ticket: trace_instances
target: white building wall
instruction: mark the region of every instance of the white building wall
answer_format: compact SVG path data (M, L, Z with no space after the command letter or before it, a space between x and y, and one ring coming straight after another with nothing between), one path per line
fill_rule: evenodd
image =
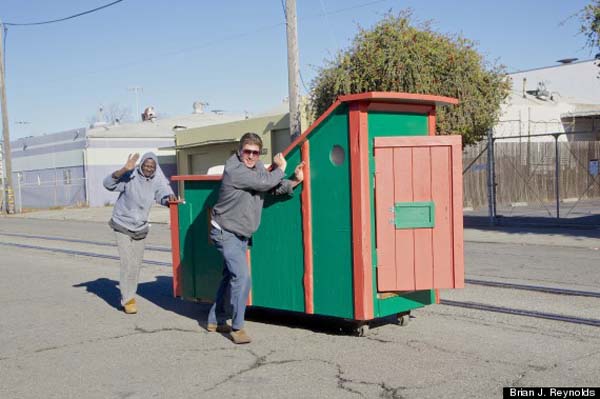
M82 148L75 150L32 155L33 156L15 157L12 160L12 164L13 172L17 172L30 170L51 169L75 166L82 166L84 161Z
M525 90L536 90L538 87L538 82L543 82L550 93L559 97L562 101L593 104L600 104L600 79L598 79L600 68L599 66L600 60L588 60L586 61L576 62L569 64L559 65L511 73L512 85L513 93L522 94L523 90L523 79L526 79L525 86Z
M553 136L534 136L539 134L593 131L599 130L597 124L591 116L586 118L579 116L582 110L595 114L600 115L600 69L596 60L585 61L518 72L509 75L512 80L512 91L506 103L502 107L500 122L493 128L495 137L526 136L522 138L506 139L508 141L554 141ZM559 137L559 141L586 140L595 140L599 136L585 133L576 135L563 135ZM542 86L547 90L546 96L537 96L526 92L538 90Z

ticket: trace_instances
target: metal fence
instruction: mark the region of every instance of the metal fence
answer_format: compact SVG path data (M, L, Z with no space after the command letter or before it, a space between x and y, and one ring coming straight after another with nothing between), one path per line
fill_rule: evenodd
M64 179L40 180L33 182L23 182L18 178L14 181L15 199L15 205L17 212L21 212L25 208L46 208L70 206L80 206L86 204L85 185L85 178L76 178L65 181Z
M600 210L596 205L600 199L600 177L598 173L598 161L600 157L600 141L568 141L572 133L546 133L526 136L488 137L488 140L464 149L463 153L464 173L464 204L466 208L478 209L487 208L489 216L493 218L502 215L527 215L560 219L571 218L585 214L600 214ZM531 138L545 138L547 141L531 141Z

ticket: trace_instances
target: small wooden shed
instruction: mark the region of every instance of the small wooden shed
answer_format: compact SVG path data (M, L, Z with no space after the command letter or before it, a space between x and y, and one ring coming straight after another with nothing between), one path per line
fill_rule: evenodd
M436 136L436 106L458 104L456 99L430 95L383 92L369 92L341 97L285 150L290 174L299 161L305 161L305 180L292 197L283 198L267 195L261 223L248 254L252 278L249 305L356 320L360 324L375 318L393 315L406 315L409 311L436 302L437 289L464 287L462 191L462 152L460 136ZM183 202L171 205L174 295L187 299L213 301L222 274L222 259L209 241L210 209L217 199L220 176L186 175L172 178L183 183Z

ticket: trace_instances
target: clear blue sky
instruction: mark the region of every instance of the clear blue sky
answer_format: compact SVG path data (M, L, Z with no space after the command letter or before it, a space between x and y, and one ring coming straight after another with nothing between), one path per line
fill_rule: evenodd
M135 96L127 87L142 86L140 106L153 105L159 114L173 116L190 113L194 100L209 102L209 109L257 113L278 105L287 94L287 68L285 26L281 0L226 1L192 0L157 1L126 0L111 7L69 21L39 26L9 26L6 44L7 92L12 139L86 126L100 104L105 106L116 103L135 111ZM301 73L307 86L320 66L340 49L347 48L359 26L370 27L386 13L412 8L417 20L433 20L436 30L446 33L459 33L479 43L478 49L489 60L497 60L511 71L554 65L556 60L569 57L591 59L594 53L584 48L585 38L578 33L579 19L571 16L588 4L589 0L507 0L503 1L449 0L298 0L297 6ZM61 18L106 4L113 0L2 0L0 20L14 23L35 22Z

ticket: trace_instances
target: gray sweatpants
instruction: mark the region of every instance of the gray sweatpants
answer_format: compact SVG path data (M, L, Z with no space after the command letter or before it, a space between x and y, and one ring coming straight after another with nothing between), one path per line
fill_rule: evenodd
M115 231L116 238L120 260L120 280L119 284L121 295L121 305L123 305L135 297L142 263L145 244L145 239L139 240L134 240L125 234Z

